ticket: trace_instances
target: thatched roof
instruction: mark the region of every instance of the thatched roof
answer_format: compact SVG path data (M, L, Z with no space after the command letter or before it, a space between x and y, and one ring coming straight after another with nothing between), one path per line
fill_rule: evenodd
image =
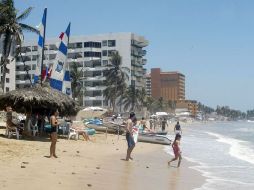
M73 99L59 91L52 88L48 86L44 86L42 87L38 85L35 86L30 88L25 88L11 91L6 93L2 95L0 95L0 109L5 109L6 105L12 106L12 107L15 111L20 113L24 113L27 111L32 109L33 111L42 112L42 111L47 112L54 109L58 109L58 110L62 116L72 115L76 115L79 110L79 108Z

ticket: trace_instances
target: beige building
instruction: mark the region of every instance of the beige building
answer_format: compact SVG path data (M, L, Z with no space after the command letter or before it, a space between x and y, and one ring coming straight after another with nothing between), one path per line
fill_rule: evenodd
M176 108L179 109L186 109L190 112L191 116L196 117L198 110L198 104L196 100L178 100L176 104Z
M153 98L158 99L162 97L165 101L171 100L174 101L181 100L185 100L185 76L182 74L178 72L161 72L161 68L152 68L151 71L151 94Z

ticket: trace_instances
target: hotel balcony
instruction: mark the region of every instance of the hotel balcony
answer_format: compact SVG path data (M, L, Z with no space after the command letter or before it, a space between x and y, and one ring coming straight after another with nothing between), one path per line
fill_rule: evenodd
M94 76L96 77L90 76L92 77L85 77L87 81L89 80L93 81L100 80L106 80L106 77L98 76Z
M89 86L87 86L85 87L87 91L94 91L101 90L105 90L106 87L104 86L93 86L95 87Z
M147 59L142 59L142 63L143 65L147 64Z
M16 84L30 84L30 80L28 79L26 80L16 80Z
M149 42L142 37L140 37L139 41L135 40L134 41L133 39L131 44L135 46L141 47L145 47L148 46Z
M97 96L93 97L89 96L85 96L84 99L85 100L104 100L104 97L102 96Z
M25 71L16 71L16 75L26 75L28 73Z

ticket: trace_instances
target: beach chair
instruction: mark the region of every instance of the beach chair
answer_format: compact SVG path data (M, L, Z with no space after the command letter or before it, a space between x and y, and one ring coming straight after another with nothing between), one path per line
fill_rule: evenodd
M78 141L79 136L78 131L77 131L74 129L70 127L69 130L68 136L68 140L72 138L74 135L76 141L77 139Z
M20 137L19 131L17 127L13 128L6 127L6 136L9 138L13 137L11 136L16 136L17 140L19 140L19 135Z
M60 124L58 128L58 134L63 135L63 136L67 135L68 138L69 133L70 123L69 122L65 122L61 124Z
M36 136L39 132L37 124L35 125L30 127L30 129L32 133L33 136Z

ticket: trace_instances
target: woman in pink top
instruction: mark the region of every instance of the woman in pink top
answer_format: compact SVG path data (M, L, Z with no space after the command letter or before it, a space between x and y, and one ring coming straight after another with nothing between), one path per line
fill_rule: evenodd
M177 160L178 160L178 167L180 167L181 162L182 158L181 154L180 145L181 136L180 134L176 134L175 139L172 145L173 150L175 157L168 162L168 164L169 166L171 162Z

